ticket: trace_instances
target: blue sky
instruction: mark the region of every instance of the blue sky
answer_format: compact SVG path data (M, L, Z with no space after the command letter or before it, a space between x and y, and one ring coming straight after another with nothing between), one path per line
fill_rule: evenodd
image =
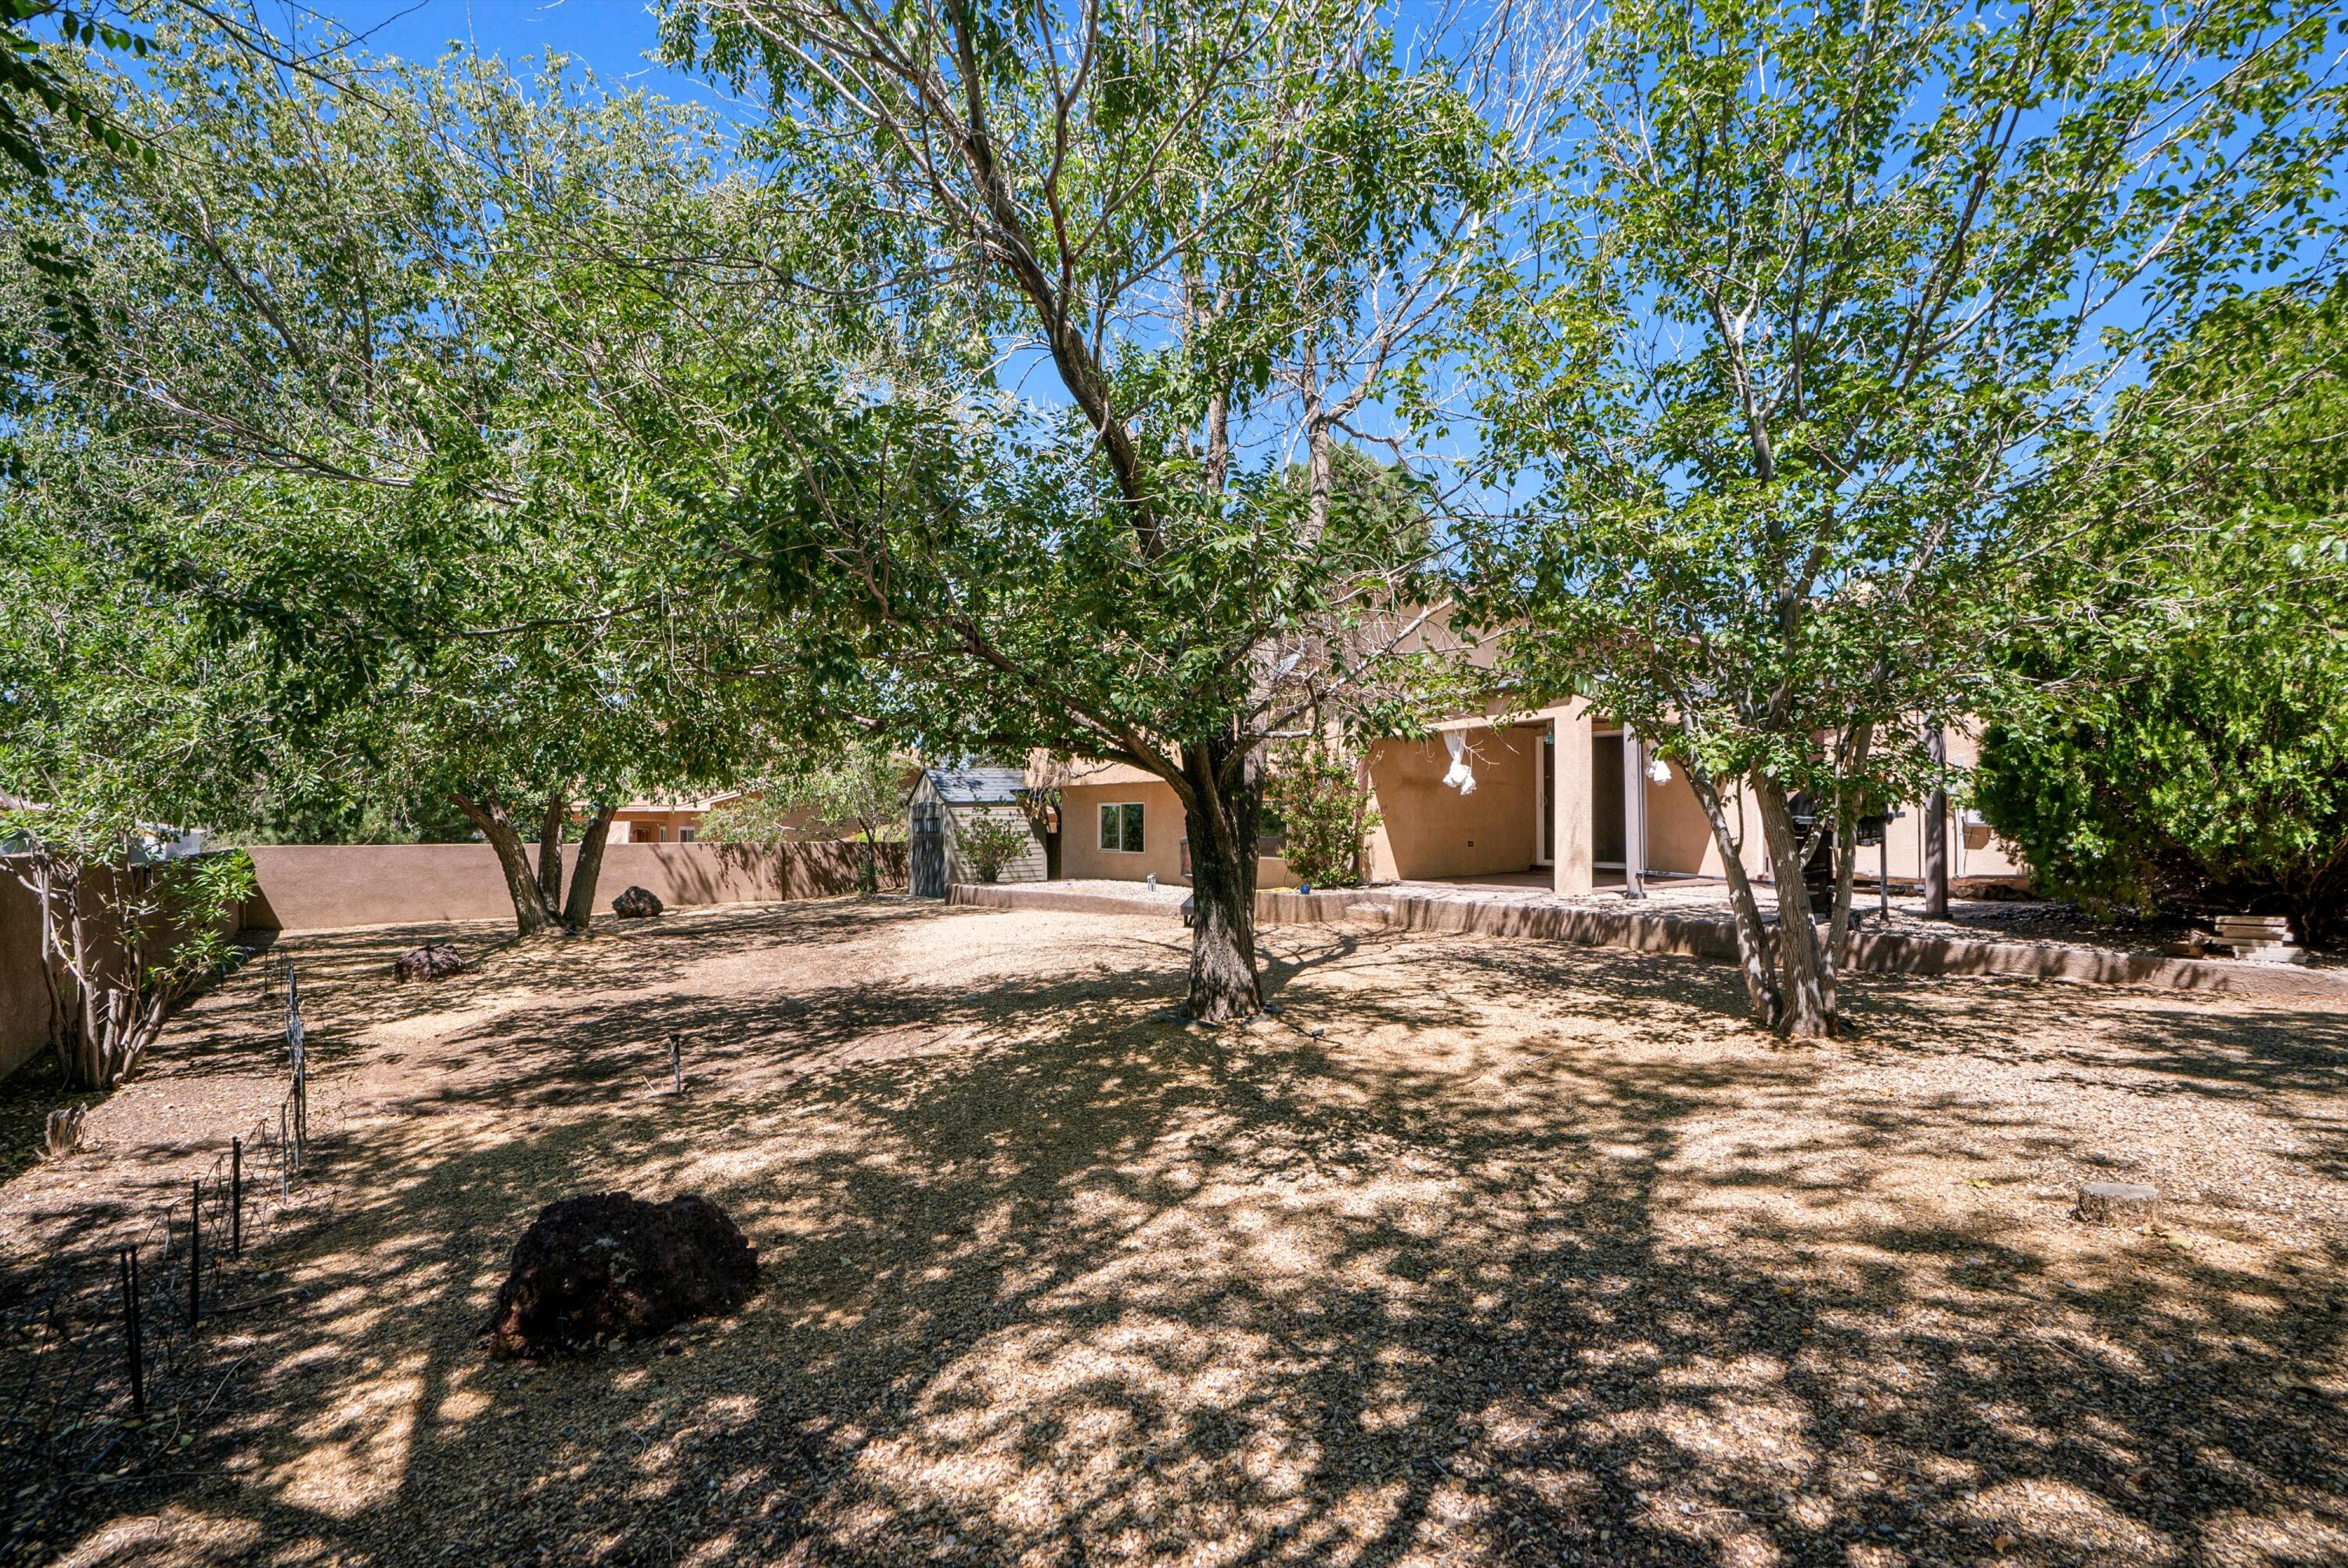
M427 61L438 58L452 42L514 62L554 48L577 56L601 77L655 90L664 97L702 102L724 113L730 108L721 89L645 59L658 43L655 19L645 0L325 0L307 5L261 0L260 12L280 36L317 35L320 17L330 18L363 39L366 52Z

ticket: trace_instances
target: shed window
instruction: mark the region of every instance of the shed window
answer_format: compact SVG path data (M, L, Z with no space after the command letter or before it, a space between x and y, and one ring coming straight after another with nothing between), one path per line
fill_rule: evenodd
M1145 848L1143 804L1138 803L1103 804L1099 808L1099 846L1104 851L1140 854Z

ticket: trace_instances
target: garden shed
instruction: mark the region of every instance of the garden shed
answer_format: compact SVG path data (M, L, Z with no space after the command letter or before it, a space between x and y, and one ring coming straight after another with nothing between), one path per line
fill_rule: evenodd
M998 882L1041 882L1047 878L1045 847L1034 830L1024 803L1026 791L1024 771L1013 767L971 766L926 768L916 784L909 803L910 889L916 897L944 897L951 884L981 880L966 852L963 836L981 822L994 821L1017 829L1025 837L1025 846L1001 868Z

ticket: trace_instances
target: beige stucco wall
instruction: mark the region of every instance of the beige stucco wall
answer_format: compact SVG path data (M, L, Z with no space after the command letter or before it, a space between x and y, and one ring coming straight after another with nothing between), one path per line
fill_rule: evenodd
M485 844L460 845L259 846L251 850L263 896L247 914L250 925L294 931L510 917L512 909L495 856ZM755 845L695 844L608 845L598 879L598 912L607 911L612 898L630 885L643 886L673 907L766 901L852 892L861 845L833 844L790 845L779 853ZM901 843L880 845L882 886L903 885L905 848ZM577 846L566 845L566 880Z
M1141 881L1154 873L1161 884L1188 886L1180 868L1180 843L1186 832L1184 814L1175 790L1161 780L1062 786L1061 794L1061 876L1068 880L1098 879ZM1139 803L1145 806L1145 850L1140 854L1103 851L1099 846L1098 808L1105 804ZM1294 879L1282 858L1260 856L1256 865L1259 888L1294 886Z
M1447 746L1440 737L1423 741L1384 740L1373 743L1370 754L1372 784L1382 822L1370 845L1374 880L1416 879L1527 871L1536 855L1536 759L1542 731L1537 726L1479 727L1468 733L1477 791L1466 796L1441 782L1451 764Z
M40 917L36 899L16 881L9 859L0 858L0 1076L5 1074L46 1048L51 1006L40 966Z
M1154 873L1161 883L1180 882L1179 844L1184 833L1184 814L1173 787L1161 780L1064 786L1062 793L1061 866L1065 879L1111 879L1138 881ZM1099 846L1098 810L1102 804L1137 803L1144 805L1144 851L1140 854L1104 851Z

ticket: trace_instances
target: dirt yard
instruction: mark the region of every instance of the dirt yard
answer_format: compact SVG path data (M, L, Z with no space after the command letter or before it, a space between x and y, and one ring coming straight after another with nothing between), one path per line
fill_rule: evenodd
M465 930L479 972L436 986L394 984L388 960L416 932L296 939L317 1063L320 1198L233 1270L228 1293L279 1302L206 1327L223 1392L48 1522L32 1559L80 1564L973 1563L2292 1564L2348 1563L2348 1018L2281 1007L2010 981L1870 979L1857 988L1858 1039L1787 1050L1742 1023L1732 970L1696 962L1477 938L1274 928L1265 953L1282 1018L1251 1030L1186 1030L1167 1015L1187 953L1179 927L1139 918L964 910L883 899L689 913L532 951ZM612 1189L715 1197L761 1249L761 1288L741 1313L672 1338L543 1366L489 1363L476 1341L514 1237L551 1197ZM215 1159L228 1129L276 1105L273 1015L250 969L184 1020L143 1076L88 1115L93 1151L22 1171L0 1193L0 1290L81 1256ZM2157 1183L2169 1205L2151 1232L2086 1227L2067 1214L2075 1183L2115 1175ZM667 1084L670 1035L683 1036L686 1092Z

